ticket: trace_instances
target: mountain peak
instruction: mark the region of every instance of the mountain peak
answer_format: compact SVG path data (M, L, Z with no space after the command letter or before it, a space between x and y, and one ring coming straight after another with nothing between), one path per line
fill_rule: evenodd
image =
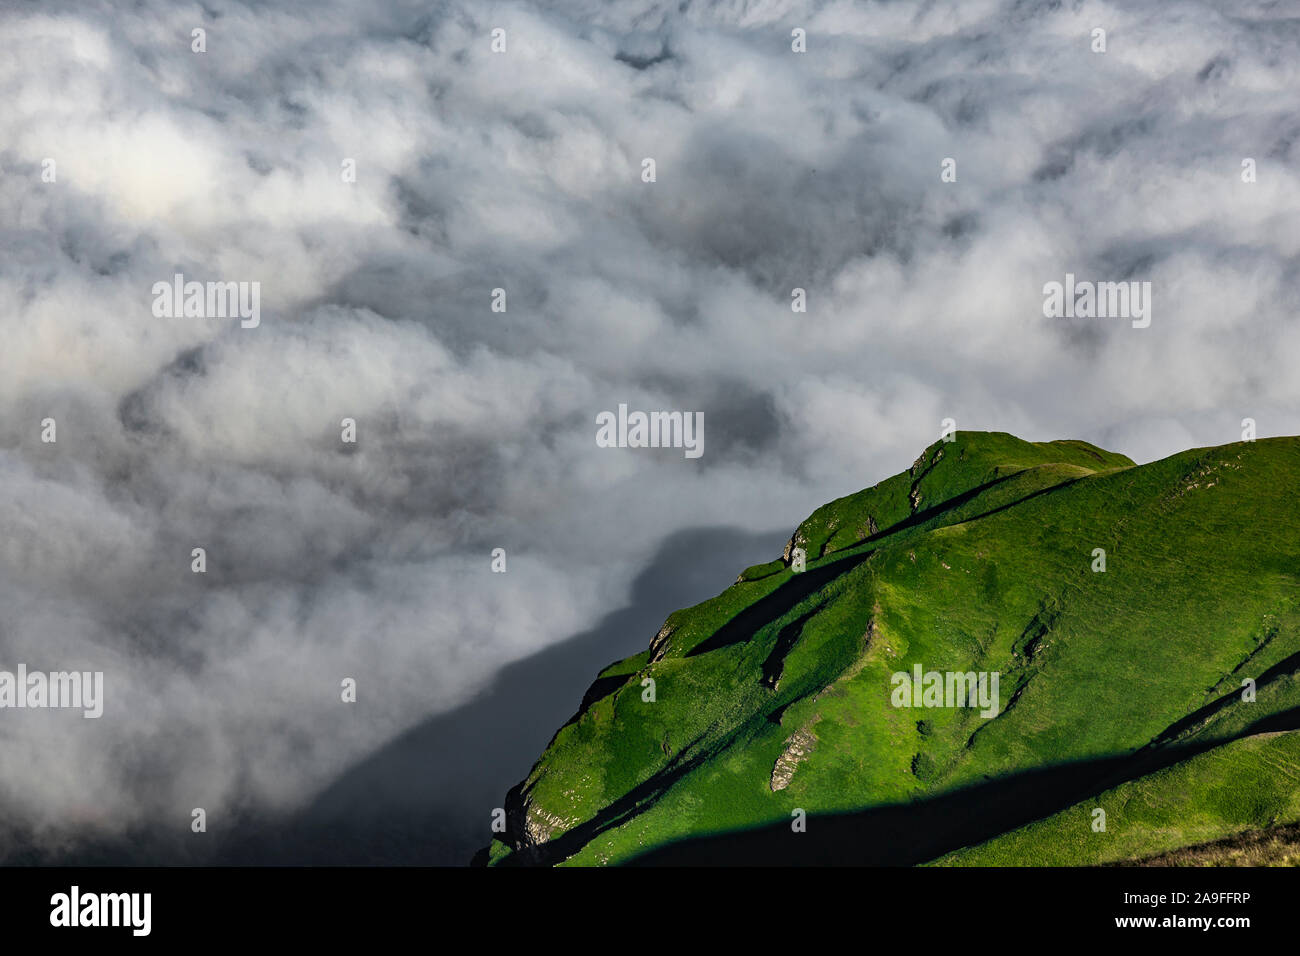
M914 524L939 515L969 501L976 493L1018 475L1020 479L1003 491L1029 493L1074 479L1134 466L1132 459L1079 440L1027 442L1005 432L958 432L927 447L908 470L861 491L821 506L796 530L783 558L788 565L794 547L803 547L809 558L819 558L909 522ZM1005 503L1004 496L992 496L1000 505Z
M572 722L561 728L528 776L506 797L507 831L486 854L493 863L610 863L649 858L660 862L1099 863L1145 858L1257 828L1300 822L1300 799L1288 777L1259 768L1300 768L1300 626L1293 504L1300 492L1300 439L1286 438L1194 449L1143 466L1082 441L1027 442L1002 433L964 433L930 446L908 471L817 509L795 532L784 559L750 569L717 597L672 614L645 651L604 669ZM943 691L957 681L979 688L980 706ZM1108 829L1091 829L1097 807L1110 814ZM791 815L807 814L807 831L791 831ZM795 547L806 549L806 562L789 561Z

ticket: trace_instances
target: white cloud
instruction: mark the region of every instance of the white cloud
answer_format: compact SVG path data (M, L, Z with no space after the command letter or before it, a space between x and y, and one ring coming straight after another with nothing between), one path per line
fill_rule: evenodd
M0 762L2 817L46 836L188 817L188 806L292 807L405 726L467 700L502 666L582 629L616 605L663 535L701 524L792 525L820 504L905 468L950 415L962 427L1094 440L1141 459L1238 438L1241 417L1256 416L1261 435L1296 432L1297 177L1299 126L1282 93L1297 88L1300 37L1269 3L1238 4L1230 18L1196 2L1128 4L753 2L342 3L50 3L0 14L0 245L0 482L0 663L105 669L110 699L101 722L28 713L9 725ZM705 412L706 457L596 449L593 416L618 404ZM1154 323L1043 319L1041 285L1065 274L1153 281ZM175 274L262 283L262 324L152 317L150 287ZM358 676L364 707L337 701L341 677ZM339 420L358 420L358 448L339 446ZM188 571L193 546L209 549L208 575ZM38 441L43 417L59 419L58 445ZM508 575L488 571L495 546L511 554ZM1094 25L1109 29L1106 54L1088 50ZM209 53L190 52L190 29L205 26ZM808 290L808 314L790 312L792 287ZM790 52L792 27L808 29L808 53ZM507 28L508 53L490 52L493 26ZM957 159L958 183L939 182L944 157ZM1242 158L1258 161L1258 183L1241 183ZM508 289L507 313L488 310L496 286ZM658 182L640 182L645 156L657 159ZM57 160L57 182L41 182L43 159Z

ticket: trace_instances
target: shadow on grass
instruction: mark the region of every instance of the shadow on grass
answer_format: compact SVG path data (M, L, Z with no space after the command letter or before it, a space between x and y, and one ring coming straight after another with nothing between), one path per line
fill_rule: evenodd
M685 656L689 658L722 648L747 641L763 626L783 616L806 598L868 559L873 552L869 550L834 560L794 575L777 589L745 608L724 624L712 635L690 650Z
M695 837L662 846L629 861L631 866L910 866L925 863L954 850L973 845L1052 814L1127 781L1161 770L1227 741L1146 748L1133 754L1061 765L995 779L927 799L844 814L808 814L806 832L794 833L788 821L753 829ZM671 766L594 818L549 843L523 851L507 861L516 864L553 864L564 860L606 829L619 825L667 790L694 767L690 764ZM1300 707L1262 719L1234 739L1261 733L1300 729ZM1079 827L1090 826L1090 818L1081 817Z

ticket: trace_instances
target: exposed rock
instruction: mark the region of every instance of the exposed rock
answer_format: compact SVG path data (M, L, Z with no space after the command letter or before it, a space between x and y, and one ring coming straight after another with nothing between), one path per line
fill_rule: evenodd
M675 630L673 626L665 623L651 641L649 649L651 653L649 663L655 663L659 661L666 655L671 637Z
M550 840L553 834L568 829L570 825L567 821L536 806L532 805L527 808L524 824L525 845L537 846Z
M782 560L787 566L791 563L793 552L795 548L803 548L806 550L807 538L802 532L802 526L794 532L785 546L782 556Z
M783 751L776 761L770 780L770 788L774 793L788 787L798 766L815 747L816 739L810 728L806 727L795 732L787 741Z

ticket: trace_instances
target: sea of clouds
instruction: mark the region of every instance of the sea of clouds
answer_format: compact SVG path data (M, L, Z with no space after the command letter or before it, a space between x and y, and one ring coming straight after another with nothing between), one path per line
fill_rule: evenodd
M1289 2L872 2L576 0L545 2L0 1L0 668L104 670L105 714L0 710L0 857L15 839L45 845L144 826L188 832L191 810L291 810L402 729L470 700L503 667L586 627L616 605L664 536L695 527L791 528L818 505L906 468L951 416L961 429L1005 430L1030 439L1083 438L1143 460L1239 438L1244 416L1264 435L1300 433L1300 6ZM1041 287L1066 275L1153 282L1153 322L1045 319ZM704 412L706 454L596 447L594 416L619 405ZM153 316L151 286L179 271L194 280L260 281L262 322ZM340 445L341 418L358 421L358 445ZM358 704L339 701L343 677L358 680ZM191 573L191 548L207 549L208 573ZM494 547L507 549L508 574L490 573ZM791 288L807 289L808 313L791 312ZM44 418L57 419L57 444L39 440ZM791 52L791 29L807 30L807 53ZM495 287L507 289L508 312L489 310ZM957 160L957 182L939 181L945 157ZM656 159L657 182L641 182L643 158ZM1107 52L1092 52L1094 27L1107 30ZM191 52L194 28L206 29L206 53ZM1257 161L1257 183L1240 178L1245 157ZM506 53L491 52L496 27L506 30Z

